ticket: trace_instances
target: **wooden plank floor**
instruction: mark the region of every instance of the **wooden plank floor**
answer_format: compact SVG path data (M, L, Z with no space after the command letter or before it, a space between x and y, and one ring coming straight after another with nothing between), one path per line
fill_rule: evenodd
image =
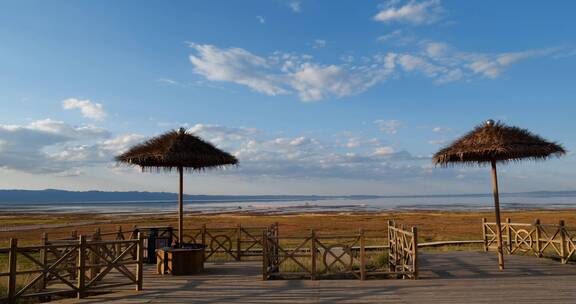
M469 252L450 252L446 253L421 253L421 279L416 281L408 280L327 280L315 281L303 280L281 281L261 281L260 263L247 262L208 265L206 273L198 276L179 277L154 275L152 266L146 268L144 291L139 293L128 291L97 296L84 299L80 303L289 303L293 304L316 303L498 303L576 303L576 265L563 265L556 261L532 257L506 256L507 268L504 272L497 272L497 262L495 253Z

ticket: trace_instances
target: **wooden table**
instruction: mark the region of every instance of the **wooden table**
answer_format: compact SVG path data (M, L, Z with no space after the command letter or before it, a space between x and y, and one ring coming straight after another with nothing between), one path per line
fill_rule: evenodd
M204 271L204 249L176 248L164 248L156 250L157 256L157 274L165 274L170 273L173 275L187 275L200 273Z

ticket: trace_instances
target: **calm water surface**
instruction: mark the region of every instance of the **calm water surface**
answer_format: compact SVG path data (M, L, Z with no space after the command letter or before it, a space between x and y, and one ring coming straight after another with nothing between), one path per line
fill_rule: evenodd
M361 212L395 210L482 210L491 208L493 204L492 197L488 195L473 195L471 196L431 196L409 197L387 197L364 199L341 198L337 199L326 198L294 200L241 200L212 201L208 200L198 201L185 201L185 208L188 212L207 213L244 212L280 213L323 212L329 211L340 212ZM0 213L63 213L72 212L95 213L171 213L177 211L177 201L134 201L112 202L102 202L28 203L0 203ZM563 196L552 193L547 195L539 194L506 194L501 197L501 204L503 209L513 210L530 209L536 208L541 209L576 209L576 195L572 194Z

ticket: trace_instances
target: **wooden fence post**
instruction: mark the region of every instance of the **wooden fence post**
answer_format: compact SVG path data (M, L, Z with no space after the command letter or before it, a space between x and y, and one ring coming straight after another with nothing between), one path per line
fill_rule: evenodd
M511 224L511 220L510 218L506 218L505 228L506 230L507 245L506 247L508 251L509 254L511 254L512 250L512 233Z
M168 228L169 244L167 245L172 246L174 243L174 234L173 227L169 226ZM196 240L193 241L196 242Z
M565 225L565 221L560 219L559 223L559 227L560 243L560 253L561 263L565 264L567 263L566 252L566 240Z
M93 235L94 238L96 238L96 240L101 240L101 230L98 226L95 230L94 234Z
M316 235L314 230L312 228L311 233L311 278L312 280L316 280L316 266L317 252Z
M123 234L122 227L120 224L117 229L116 240L123 240L124 238Z
M275 236L279 236L279 223L277 222L275 222L274 227L275 227L275 231L274 232Z
M138 230L137 225L133 225L131 232L129 236L129 239L135 239L136 236L139 231L139 228Z
M388 267L390 272L394 271L393 263L394 249L392 233L391 229L390 229L393 223L392 220L388 220L387 230L388 236L388 250L389 248L388 255Z
M202 245L206 245L206 224L203 224L201 230L201 237Z
M201 231L201 241L202 245L206 248L204 252L205 252L205 255L204 259L206 262L206 257L208 253L206 242L206 224L202 224Z
M124 240L124 237L121 224L119 225L117 229L117 231L115 239L118 240ZM115 254L117 255L121 253L122 245L120 244L116 244L114 247Z
M237 238L236 259L237 261L241 261L241 247L242 229L241 224L238 224L237 229Z
M86 239L84 235L80 235L79 240L78 250L77 265L77 298L80 299L84 296L85 282L85 255Z
M143 241L142 236L140 232L138 232L137 239L137 251L136 258L137 262L136 267L136 288L137 292L142 290L143 282Z
M484 252L488 252L488 245L487 228L486 226L487 220L486 218L482 218L482 232L483 246Z
M418 242L417 237L418 239L417 227L412 227L412 231L413 235L412 244L413 249L412 254L412 259L413 279L417 280L418 276Z
M401 236L397 230L395 230L400 228L395 224L397 223L393 222L393 226L392 235L394 245L393 246L394 250L393 267L394 271L397 271L399 264L402 266L402 271L404 271L404 267L401 254L402 254L401 249L401 244L400 242L402 241Z
M9 270L8 291L8 302L11 304L17 302L16 297L16 279L17 273L16 275L17 269L17 239L11 238L9 245L9 257L8 266Z
M131 240L137 239L138 234L142 233L141 232L139 228L138 229L136 225L134 225L129 237L130 241ZM136 259L137 257L137 248L132 250L131 249L130 255L131 253L132 259Z
M360 232L360 276L361 280L366 280L366 266L365 247L365 235L363 229L360 229L359 234Z
M279 262L279 246L275 245L274 246L274 260L275 264L278 264ZM274 236L278 241L279 243L279 223L277 222L275 222ZM276 244L275 242L274 244Z
M262 280L266 281L268 278L268 264L269 260L268 253L268 240L267 231L263 229L262 236L262 260L263 264L262 265Z
M99 251L99 245L92 245L91 252L89 257L90 265L95 265L100 263L100 259L96 253L96 251ZM100 271L100 269L96 267L90 267L89 270L90 275L90 279L91 279L97 276ZM101 235L100 228L96 228L94 233L92 237L92 241L100 241L101 239Z
M541 258L543 255L541 251L541 224L539 219L536 219L534 223L535 228L536 240L536 244L535 242L536 248L536 253L537 257Z
M66 264L69 264L69 273L70 277L77 277L77 258L75 261L74 256L71 256L70 259L67 259ZM77 230L72 230L70 236L70 241L77 241L78 239L78 237Z
M42 265L43 270L49 269L47 263L48 259L48 252L47 248L48 242L48 235L46 232L42 233L42 248L40 252L40 260L43 266ZM40 280L40 286L42 290L46 289L47 283L47 274L48 273L44 272Z
M75 264L76 262L75 260L74 262L74 257L71 257L69 264L70 263L71 274L70 272L71 277L77 277L78 275L78 270ZM78 239L78 232L77 230L73 230L72 232L71 230L71 237L70 235L71 241L77 241Z

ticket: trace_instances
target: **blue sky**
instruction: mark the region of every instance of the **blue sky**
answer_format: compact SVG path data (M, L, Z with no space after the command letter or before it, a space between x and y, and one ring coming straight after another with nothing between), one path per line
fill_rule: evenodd
M137 142L181 125L240 158L241 167L192 175L186 179L186 192L210 194L382 194L473 193L490 191L487 168L433 168L430 159L432 153L488 118L529 129L550 140L559 141L570 151L576 146L574 114L576 55L576 2L560 0L544 4L539 1L266 1L0 1L0 188L41 189L45 188L123 190L176 191L174 174L146 174L114 164L111 158ZM500 169L502 191L560 190L575 189L576 155L572 151L562 159L506 165Z

